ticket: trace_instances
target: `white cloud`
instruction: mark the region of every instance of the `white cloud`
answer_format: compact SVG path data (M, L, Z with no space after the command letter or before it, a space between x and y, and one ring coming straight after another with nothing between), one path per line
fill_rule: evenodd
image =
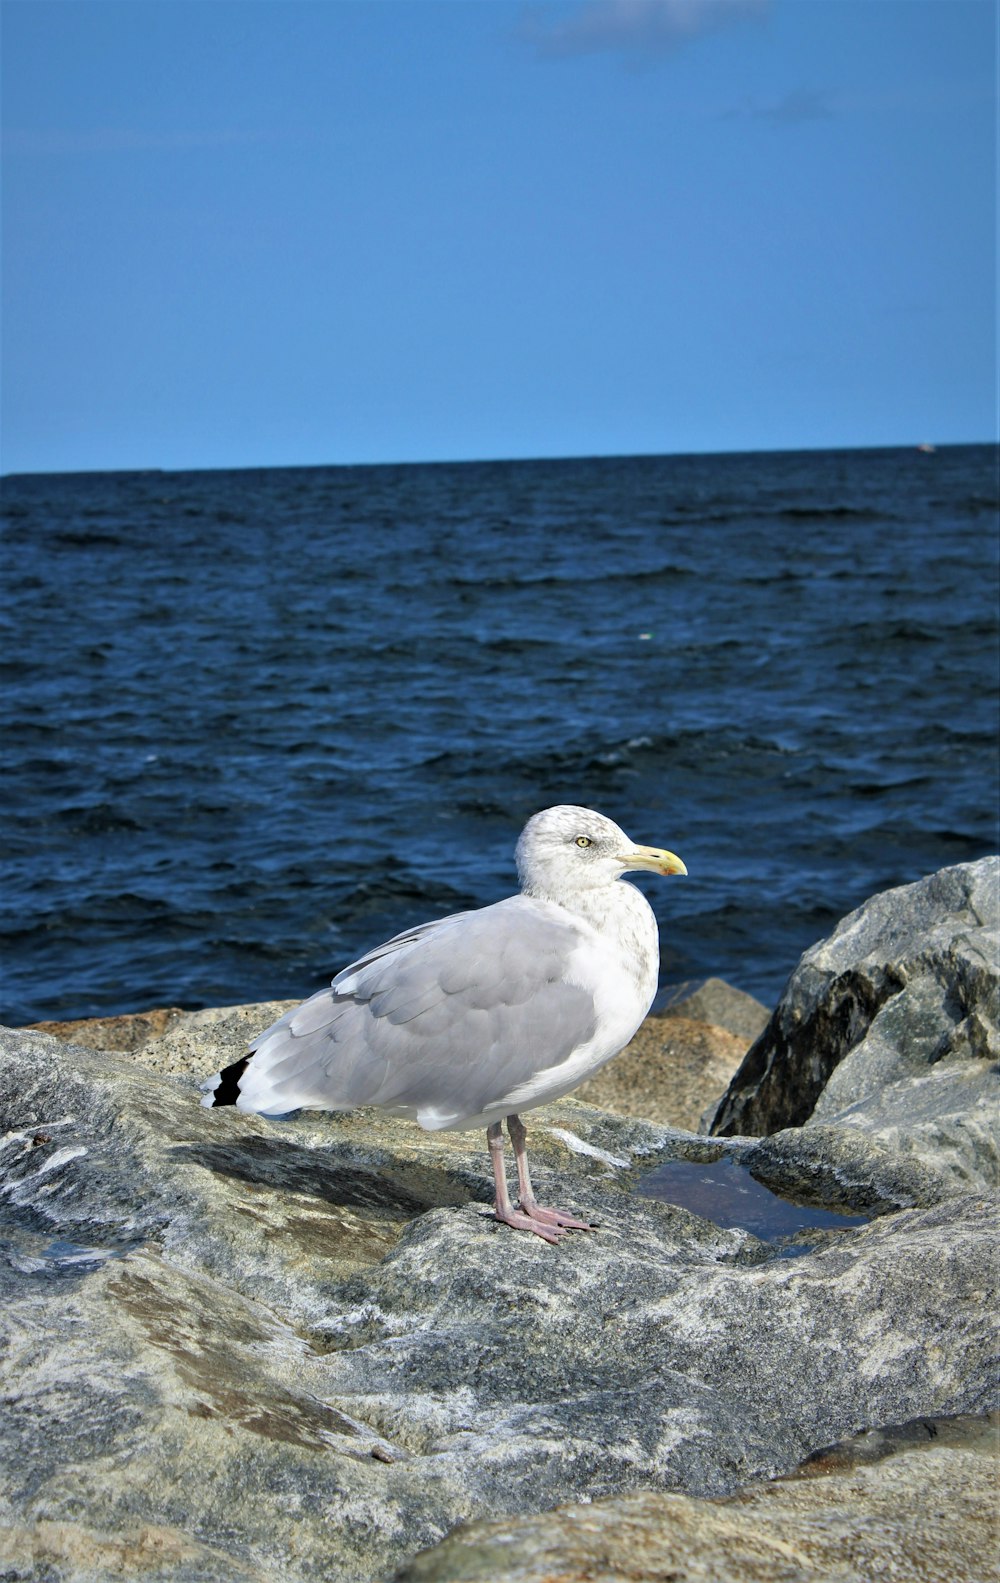
M543 58L562 58L597 52L620 52L637 58L671 53L703 35L739 22L764 18L771 0L587 0L565 15L554 16L551 7L535 7L526 12L521 33Z

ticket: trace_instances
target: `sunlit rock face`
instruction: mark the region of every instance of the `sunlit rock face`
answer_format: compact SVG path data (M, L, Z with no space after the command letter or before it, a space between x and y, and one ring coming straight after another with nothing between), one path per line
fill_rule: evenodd
M550 1583L554 1579L675 1577L693 1583L722 1578L728 1583L755 1583L778 1577L799 1583L836 1576L838 1583L868 1583L876 1576L978 1583L991 1574L996 1532L995 1483L999 1421L994 1418L920 1419L889 1434L871 1431L819 1454L794 1475L749 1489L721 1501L653 1490L519 1518L471 1523L397 1572L394 1583L478 1583L499 1575L508 1583Z
M771 1133L803 1124L848 1126L950 1173L958 1183L996 1182L998 1161L996 1134L996 1065L1000 1050L1000 857L941 870L925 880L876 895L842 921L833 934L804 954L764 1032L751 1047L715 1115L711 1130L722 1135Z
M5 1333L0 1451L3 1562L12 1578L142 1574L175 1580L387 1578L466 1520L530 1517L564 1502L646 1497L716 1501L790 1472L811 1453L874 1427L986 1410L995 1403L995 1196L986 1188L990 1149L971 1125L990 1066L976 1042L983 1004L982 893L976 873L951 870L925 884L926 975L912 929L897 936L908 985L916 984L939 1059L920 1057L916 1015L893 1021L889 993L830 1068L803 1126L778 1111L773 1135L712 1137L566 1100L529 1117L538 1188L600 1226L555 1248L492 1220L490 1169L478 1134L431 1134L377 1112L302 1116L282 1124L199 1107L197 1079L234 1057L276 1014L273 1004L146 1019L115 1054L20 1030L0 1033L0 1323ZM774 1191L839 1213L844 1222L792 1236L747 1228L737 1201L747 1172ZM667 1162L716 1163L735 1191L731 1215L699 1199L670 1204L636 1190ZM945 1482L935 1509L969 1548L976 1524L961 1529L960 1489ZM848 919L825 946L825 975L843 978ZM849 1061L877 1035L883 1083ZM694 1544L711 1542L699 1508L684 1515ZM777 1491L775 1510L808 1524L810 1512ZM909 1128L886 1101L894 1084L915 1117ZM794 1061L812 1058L790 1040L783 1058L796 1094ZM863 924L852 929L865 962L875 951ZM901 918L882 896L868 907ZM761 1512L763 1545L777 1520Z

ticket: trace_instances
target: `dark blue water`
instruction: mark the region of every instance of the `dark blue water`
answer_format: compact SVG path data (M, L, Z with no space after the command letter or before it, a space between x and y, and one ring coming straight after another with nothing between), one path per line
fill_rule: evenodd
M662 920L664 981L716 972L770 1003L801 952L871 892L997 848L997 461L992 447L954 447L927 456L911 450L398 467L19 477L3 481L3 879L0 901L4 1019L14 1023L179 1003L189 1007L308 993L364 947L417 920L493 900L513 889L512 846L526 816L557 800L590 803L616 818L637 840L670 846L687 861L690 878L640 880Z

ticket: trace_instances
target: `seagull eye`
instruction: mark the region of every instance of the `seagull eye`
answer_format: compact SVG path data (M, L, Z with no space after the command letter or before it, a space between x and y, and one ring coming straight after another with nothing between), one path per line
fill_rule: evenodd
M576 838L576 844L578 847L585 848L589 847L593 844L591 838L584 835L581 835Z

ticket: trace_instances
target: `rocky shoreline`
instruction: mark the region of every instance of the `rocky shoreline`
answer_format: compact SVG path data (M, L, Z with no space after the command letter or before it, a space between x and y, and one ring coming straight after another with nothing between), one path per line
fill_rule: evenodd
M642 1027L632 1046L574 1097L528 1115L538 1186L601 1225L556 1249L493 1222L488 1162L478 1134L430 1134L370 1110L281 1123L198 1107L196 1080L234 1057L279 1008L273 1004L187 1013L176 1008L84 1024L0 1031L0 1275L4 1337L0 1565L3 1579L310 1580L549 1578L675 1576L678 1580L811 1577L982 1580L995 1576L988 1474L996 1449L998 1100L998 859L982 860L873 898L803 957L773 1015L719 981L686 987ZM864 1222L780 1243L647 1195L641 1186L664 1161L741 1165L772 1191Z

